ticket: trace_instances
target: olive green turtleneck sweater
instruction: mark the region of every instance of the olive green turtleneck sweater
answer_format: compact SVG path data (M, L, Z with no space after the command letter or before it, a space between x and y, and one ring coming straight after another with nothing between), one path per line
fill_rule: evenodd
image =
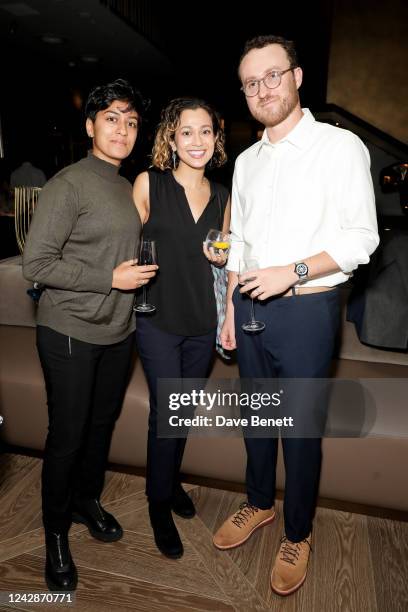
M23 256L23 271L25 278L47 285L38 305L37 323L79 340L97 344L111 344L122 340L136 328L132 309L134 293L112 289L113 269L123 261L133 259L138 251L141 222L133 202L131 184L117 173L119 168L88 153L87 157L61 171L50 180L42 190L30 228Z

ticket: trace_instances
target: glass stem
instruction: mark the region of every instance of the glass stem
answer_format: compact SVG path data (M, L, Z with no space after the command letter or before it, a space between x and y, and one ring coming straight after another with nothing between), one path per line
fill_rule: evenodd
M252 297L251 300L251 323L253 323L255 322L254 309L254 301Z
M143 305L146 305L147 301L146 291L146 287L144 284L142 290L143 294L143 298L142 301Z

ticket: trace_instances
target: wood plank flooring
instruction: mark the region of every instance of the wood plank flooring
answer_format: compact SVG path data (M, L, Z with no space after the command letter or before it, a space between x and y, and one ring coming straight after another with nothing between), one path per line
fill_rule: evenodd
M408 523L319 508L316 513L313 548L307 580L302 588L292 596L284 599L272 593L269 583L270 572L283 530L282 502L276 501L277 517L273 523L256 532L244 546L228 552L217 551L212 544L211 535L223 521L245 498L242 494L186 484L197 508L197 516L190 521L175 517L185 548L185 555L180 560L170 560L162 556L154 545L148 517L143 478L129 474L108 472L102 502L107 509L118 517L124 529L124 537L118 542L107 544L94 540L83 525L74 525L70 532L71 550L79 571L79 583L74 606L38 606L18 604L17 610L52 610L73 609L77 612L120 612L128 610L162 612L230 611L245 612L406 612L408 608ZM40 488L41 459L8 454L0 457L0 591L23 592L46 591L43 577L45 549L41 521ZM12 609L3 603L0 612Z

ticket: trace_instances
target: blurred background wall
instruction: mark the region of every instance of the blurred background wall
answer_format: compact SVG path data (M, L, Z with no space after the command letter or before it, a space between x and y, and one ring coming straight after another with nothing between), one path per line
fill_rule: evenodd
M334 103L396 138L408 144L408 1L406 0L333 0L327 96L327 102Z

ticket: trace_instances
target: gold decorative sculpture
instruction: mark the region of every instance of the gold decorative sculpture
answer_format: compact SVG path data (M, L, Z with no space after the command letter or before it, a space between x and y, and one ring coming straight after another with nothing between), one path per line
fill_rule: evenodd
M21 254L23 253L26 238L33 213L38 200L39 193L42 189L38 187L30 187L22 186L20 187L15 187L14 193L15 211L15 230L17 243Z

